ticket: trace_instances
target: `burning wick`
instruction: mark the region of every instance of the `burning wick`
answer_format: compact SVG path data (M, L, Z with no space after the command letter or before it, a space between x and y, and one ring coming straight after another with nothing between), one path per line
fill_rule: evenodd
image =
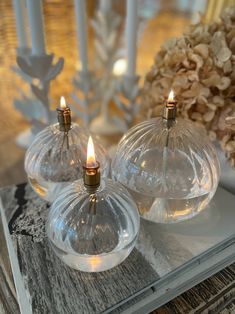
M87 151L87 157L86 164L83 166L84 172L83 178L85 187L91 192L92 192L97 189L100 184L100 166L98 161L96 161L95 154L94 145L92 139L90 135L88 142Z
M174 98L174 94L173 90L171 90L168 97L167 104L175 104L176 102Z
M57 108L57 117L59 125L60 132L61 131L68 133L71 127L71 111L69 107L66 104L65 98L62 96L60 100L60 106L61 107Z
M176 102L174 98L174 93L172 89L169 94L168 98L164 107L163 116L164 119L169 120L175 120L176 116Z
M62 109L66 109L67 107L66 102L64 96L62 96L60 100L60 108Z
M95 157L95 154L93 141L90 135L89 138L87 148L87 156L86 167L89 168L95 168L97 165Z

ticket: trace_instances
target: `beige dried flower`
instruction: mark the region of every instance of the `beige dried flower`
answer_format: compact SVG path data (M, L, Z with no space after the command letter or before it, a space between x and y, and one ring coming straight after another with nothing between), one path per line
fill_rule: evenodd
M205 25L201 22L195 25L190 25L186 33L180 38L169 40L165 43L155 57L153 66L150 71L146 76L143 92L143 96L141 117L153 117L161 114L164 101L167 97L171 87L177 96L179 115L185 118L190 119L197 124L204 126L212 140L218 139L231 162L235 167L235 125L234 121L235 109L235 6L226 9L221 15L220 21ZM232 116L231 120L227 120L229 116Z

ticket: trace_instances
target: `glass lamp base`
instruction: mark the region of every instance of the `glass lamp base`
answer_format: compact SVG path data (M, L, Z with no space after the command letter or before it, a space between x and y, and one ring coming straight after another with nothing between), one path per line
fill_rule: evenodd
M65 187L83 176L83 164L86 159L86 150L89 134L82 128L79 125L72 123L71 128L68 133L66 133L60 130L60 125L57 123L47 127L37 134L33 142L28 149L25 156L25 170L29 179L29 181L34 191L42 198L49 202L53 202ZM95 143L96 151L96 156L100 163L102 171L102 175L105 176L109 173L109 160L102 146L97 142Z
M159 117L138 124L129 130L123 137L118 146L117 151L112 163L112 178L124 185L129 191L136 202L141 216L148 220L159 223L176 223L193 217L203 210L214 195L219 181L220 169L218 159L214 148L209 139L203 131L192 123L186 120L177 119L169 126L166 119Z
M37 180L33 178L29 177L28 176L28 181L30 184L33 190L42 198L48 202L52 203L60 194L63 189L70 184L72 183L70 182L47 182L44 180Z
M128 256L133 249L137 238L137 236L130 245L126 249L126 247L119 250L114 250L108 253L96 255L76 254L72 254L59 249L52 243L54 242L49 241L56 255L66 264L71 268L85 272L100 272L108 270L118 265L124 261Z
M167 224L176 223L192 218L202 212L206 207L215 193L213 191L193 197L183 198L178 199L174 198L161 198L153 197L136 192L128 189L129 193L131 194L137 205L141 217L147 220L157 223Z
M192 218L201 212L206 206L209 203L210 199L209 193L204 195L192 198L184 199L174 199L156 198L153 203L149 210L142 213L142 218L158 223L175 223L183 221Z
M99 272L107 270L116 266L122 262L130 253L134 246L137 239L139 228L139 215L136 205L127 190L121 185L107 178L101 180L100 186L92 192L86 189L82 180L76 181L68 187L64 189L58 199L53 203L48 216L47 229L48 238L56 255L66 264L72 268L86 272Z

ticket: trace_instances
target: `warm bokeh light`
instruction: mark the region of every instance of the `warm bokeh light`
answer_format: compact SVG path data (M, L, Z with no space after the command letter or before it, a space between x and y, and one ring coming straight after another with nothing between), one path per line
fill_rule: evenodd
M127 63L126 59L122 58L123 59L119 59L114 63L113 70L113 74L117 76L119 76L123 75L126 71L127 67Z
M173 90L171 90L168 97L168 102L171 103L169 102L174 102L174 94Z
M90 135L88 142L87 151L87 159L86 166L89 167L93 168L96 167L97 163L96 163L94 147L93 141Z
M60 99L60 105L61 109L65 109L67 107L66 102L64 97L63 95Z

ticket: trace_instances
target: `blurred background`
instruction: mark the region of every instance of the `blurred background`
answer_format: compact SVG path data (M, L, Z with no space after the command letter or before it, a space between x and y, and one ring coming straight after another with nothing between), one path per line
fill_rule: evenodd
M25 150L16 145L15 140L19 133L28 128L29 124L25 118L14 108L13 103L14 98L18 97L21 91L27 91L30 87L11 68L16 65L16 53L17 41L14 12L11 0L0 0L0 7L0 129L0 186L4 186L19 183L26 181L23 165ZM144 77L153 63L153 59L162 44L169 38L180 36L190 23L198 21L198 11L202 14L203 20L207 23L217 18L224 7L234 4L234 0L139 0L138 5L139 16L137 72L141 77L140 84L144 82ZM57 106L61 95L65 95L68 103L72 100L70 95L73 89L71 81L79 64L79 59L77 47L73 0L43 0L43 7L47 52L53 52L56 57L64 56L65 64L62 73L52 83L50 93L53 108ZM94 51L94 32L90 25L91 18L93 18L99 4L98 0L87 0L89 61L90 69L94 67L95 60ZM124 31L125 27L125 0L113 1L114 10L122 16L120 50L125 55Z

